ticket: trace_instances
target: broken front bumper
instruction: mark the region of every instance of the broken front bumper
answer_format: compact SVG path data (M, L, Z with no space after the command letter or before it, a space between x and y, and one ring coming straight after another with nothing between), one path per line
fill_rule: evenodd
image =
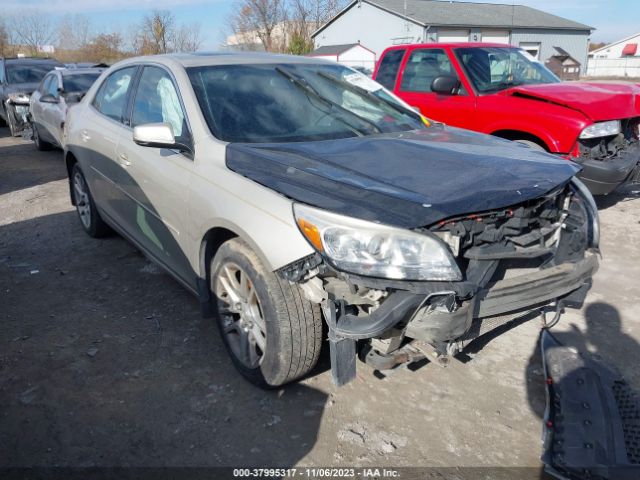
M17 103L7 101L6 105L6 109L7 115L12 117L12 122L17 133L25 129L29 124L29 119L30 109L29 104Z
M586 185L593 195L605 195L610 193L622 184L631 181L640 182L640 145L630 149L619 157L607 160L579 159L575 161L584 169L577 175Z
M640 478L640 406L631 389L621 377L601 362L584 353L563 345L547 331L542 330L540 342L547 387L547 406L544 418L544 449L542 460L548 473L562 479L595 479L628 480Z
M589 254L583 259L574 263L566 263L499 281L473 293L473 288L464 282L456 283L442 283L441 289L426 293L420 293L418 284L408 284L406 288L414 287L414 291L398 290L391 294L380 307L367 317L351 315L339 310L335 315L334 333L339 337L353 339L364 339L378 336L402 321L407 321L407 337L430 342L445 342L455 340L469 330L474 319L494 316L516 311L564 297L573 292L590 285L590 279L599 267L596 254ZM431 298L453 295L462 299L472 296L469 300L462 300L460 307L452 311L433 311L428 304Z

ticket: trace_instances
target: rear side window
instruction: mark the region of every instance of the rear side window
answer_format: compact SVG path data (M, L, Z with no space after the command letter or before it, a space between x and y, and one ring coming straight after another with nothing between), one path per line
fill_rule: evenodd
M123 122L124 112L127 101L129 88L137 67L133 66L116 71L107 77L101 86L92 103L97 110L106 116L122 123Z
M39 91L41 95L45 95L50 87L53 77L53 75L47 75L43 80L38 90Z
M45 94L50 94L55 97L58 97L58 80L56 76L55 75L51 75L50 77L50 81L46 84L45 89Z
M375 80L386 88L390 90L394 89L397 76L405 51L406 50L390 50L383 56L378 69Z
M421 92L431 92L431 84L436 77L443 76L457 76L449 58L445 51L441 49L417 49L412 52L407 61L404 69L400 88L402 91Z

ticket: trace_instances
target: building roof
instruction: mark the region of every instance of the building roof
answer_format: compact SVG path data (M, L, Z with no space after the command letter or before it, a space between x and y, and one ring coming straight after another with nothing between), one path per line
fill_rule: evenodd
M554 15L523 5L441 1L437 0L355 0L312 35L315 36L345 12L360 1L370 4L424 26L479 27L502 28L534 28L589 31L594 29L593 27Z
M347 51L354 47L360 45L357 43L353 43L349 44L333 45L322 46L316 49L308 54L309 56L324 55L338 55Z

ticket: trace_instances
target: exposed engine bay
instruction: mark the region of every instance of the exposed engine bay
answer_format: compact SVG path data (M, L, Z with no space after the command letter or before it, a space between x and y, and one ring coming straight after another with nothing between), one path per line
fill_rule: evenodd
M358 351L363 359L377 369L391 368L397 364L421 359L431 353L443 363L462 350L473 339L506 322L544 308L553 308L557 320L564 307L580 307L591 284L591 277L597 269L598 232L595 207L590 196L581 193L582 184L571 182L553 190L544 196L506 208L449 218L417 231L430 232L447 244L464 276L460 282L398 281L358 276L337 271L318 253L279 271L287 279L298 283L311 301L322 304L325 318L329 326L329 339L332 346L332 367L336 384L347 383L356 371L350 360Z

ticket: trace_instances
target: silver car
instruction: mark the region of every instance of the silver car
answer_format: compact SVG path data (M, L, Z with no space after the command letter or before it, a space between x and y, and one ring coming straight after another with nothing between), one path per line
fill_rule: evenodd
M442 362L491 328L541 308L553 310L555 323L564 307L580 307L597 269L598 219L592 196L574 176L580 168L572 163L509 141L430 122L368 77L337 63L302 57L229 53L165 55L128 59L111 67L68 114L65 151L71 197L83 228L94 238L114 230L126 237L200 299L204 315L215 318L234 365L247 379L265 388L281 385L306 375L317 362L323 340L328 338L333 378L340 385L354 378L356 355L378 370L435 354Z
M101 68L75 68L71 69L63 68L50 71L43 79L39 86L30 97L30 112L33 140L38 150L46 150L54 146L63 147L63 132L67 114L69 107L80 101L82 97L105 69Z

